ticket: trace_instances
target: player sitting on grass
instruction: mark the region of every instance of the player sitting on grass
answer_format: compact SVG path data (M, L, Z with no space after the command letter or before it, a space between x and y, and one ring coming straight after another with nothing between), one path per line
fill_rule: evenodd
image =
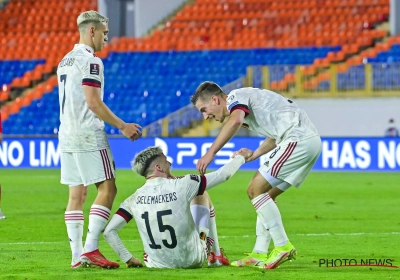
M229 261L223 256L223 251L219 252L217 233L213 208L211 201L205 190L213 187L229 179L239 168L244 163L248 156L245 152L240 152L228 163L216 171L203 176L195 175L173 178L170 172L170 163L159 147L151 147L144 150L137 155L132 163L133 171L146 178L146 183L122 203L117 213L113 216L104 233L105 238L112 248L129 267L142 266L141 262L132 255L125 247L118 236L118 232L133 218L135 219L145 251L144 260L146 266L152 268L201 268L207 257L207 246L206 241L209 234L213 239L213 246L208 261L209 266L229 265Z

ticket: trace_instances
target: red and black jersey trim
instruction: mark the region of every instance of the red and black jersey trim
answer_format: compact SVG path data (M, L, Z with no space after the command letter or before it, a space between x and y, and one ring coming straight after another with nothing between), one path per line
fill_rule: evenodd
M200 177L199 188L199 190L197 195L203 195L207 185L207 180L205 176L203 175L198 177Z
M115 213L119 215L126 220L127 224L133 217L129 212L122 208L119 208L117 212Z
M250 112L248 106L247 106L243 104L239 104L237 105L232 108L231 107L230 113L231 113L235 110L239 109L245 112L245 117L247 117L248 116Z
M86 78L82 80L82 85L90 86L92 87L101 88L101 82L95 79Z

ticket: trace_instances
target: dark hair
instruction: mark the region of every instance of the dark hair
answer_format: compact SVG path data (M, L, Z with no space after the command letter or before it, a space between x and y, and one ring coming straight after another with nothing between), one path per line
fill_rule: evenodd
M194 106L199 99L200 99L204 100L210 98L214 95L222 97L226 95L223 91L219 85L214 82L207 81L205 82L204 82L198 86L195 92L191 97L191 102Z

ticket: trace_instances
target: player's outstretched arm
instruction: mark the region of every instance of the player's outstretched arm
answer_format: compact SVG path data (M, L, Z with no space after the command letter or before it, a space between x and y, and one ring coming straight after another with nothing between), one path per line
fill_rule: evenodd
M133 257L133 256L129 251L123 244L117 232L124 227L127 223L126 219L118 214L114 214L111 220L105 229L103 234L106 240L115 252L121 259L121 260L127 264L127 267L139 267L143 266L139 260Z
M247 162L252 161L257 159L261 156L267 153L276 147L276 143L275 139L270 138L266 138L266 140L253 152L250 150L246 148L242 148L238 151L234 152L233 157L240 152L244 151L251 152L251 156L245 161Z
M218 185L226 181L234 175L235 173L246 161L251 155L251 151L249 150L243 150L245 151L238 152L232 160L217 170L216 171L205 174L207 184L206 185L206 189L209 189Z
M276 147L276 140L271 138L266 138L266 140L254 151L252 156L250 157L248 161L254 160L267 153Z
M141 136L140 125L132 123L126 123L114 114L108 107L100 98L100 88L93 87L84 85L83 89L85 93L86 99L89 109L101 119L105 122L121 130L124 136L128 138L133 141L137 139Z
M245 115L245 112L241 110L236 110L232 112L227 121L220 131L216 139L210 148L207 152L198 162L196 166L197 169L201 175L204 175L208 166L211 162L218 151L235 135L240 128L243 123Z

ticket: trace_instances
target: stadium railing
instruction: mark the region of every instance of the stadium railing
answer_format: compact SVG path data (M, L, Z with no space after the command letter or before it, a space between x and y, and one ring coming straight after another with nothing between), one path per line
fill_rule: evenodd
M249 85L273 90L283 94L289 98L334 98L369 97L387 97L400 96L400 81L398 78L400 74L400 63L368 63L359 65L349 66L337 64L332 64L328 67L317 69L316 73L308 74L304 70L303 66L297 65L250 66L247 70L247 78L250 82ZM276 82L287 76L292 73L292 80L282 84Z
M146 137L166 137L179 135L180 129L190 127L193 122L197 122L202 120L203 118L202 114L197 110L197 108L190 104L168 115L164 118L156 121L143 128L143 136ZM247 75L238 79L222 87L225 92L229 92L235 89L243 87L248 85Z

